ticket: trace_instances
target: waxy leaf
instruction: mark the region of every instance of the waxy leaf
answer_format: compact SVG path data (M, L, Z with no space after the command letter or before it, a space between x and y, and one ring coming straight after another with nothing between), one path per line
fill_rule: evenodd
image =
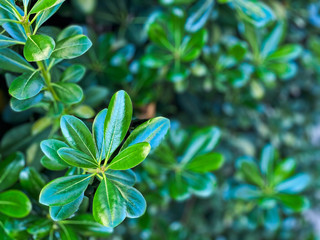
M44 96L44 94L43 93L39 93L39 94L33 97L23 100L19 100L13 97L12 97L10 101L10 105L13 110L18 112L23 111L24 111L31 108L35 106L39 103L40 103Z
M80 120L74 116L66 115L61 118L60 124L63 135L69 144L71 146L86 154L94 159L96 158L96 148L90 131L86 125Z
M73 104L77 103L81 101L83 97L83 93L82 88L78 85L74 83L60 82L52 84L55 91L59 99L63 102L67 104Z
M0 193L0 212L11 217L20 218L27 216L30 212L32 208L31 202L30 201L26 195L20 191L16 190L11 190L4 192Z
M70 25L72 26L69 26L62 30L59 34L57 38L57 42L58 41L77 35L79 35L83 34L83 30L81 26L74 25Z
M130 169L122 171L117 171L109 169L105 172L106 178L116 183L125 185L129 186L133 186L134 185L136 181L136 177L134 172Z
M71 166L79 167L84 168L95 168L99 167L99 166L96 160L90 156L78 150L70 148L65 148L65 147L58 150L58 154L65 162Z
M20 171L22 170L25 164L24 161L24 157L22 153L18 152L10 155L2 161L0 163L0 191L2 191L10 187L15 183L16 183L19 178Z
M23 53L26 60L30 62L46 60L50 57L55 47L55 43L53 39L51 37L44 35L31 35L33 36L28 36L28 38L24 47Z
M65 205L59 206L54 206L50 207L50 214L51 218L55 221L60 221L70 217L79 209L80 205L81 204L84 197L84 194L81 194L80 197L79 197L73 201Z
M9 93L14 97L19 100L23 100L36 96L42 89L44 85L44 82L39 72L40 71L36 71L32 73L25 73L22 75L16 78L11 84L9 89Z
M135 128L131 133L121 148L121 151L125 150L124 149L137 143L144 142L148 142L151 146L152 151L154 149L160 144L162 139L164 138L170 127L170 121L167 119L162 117L158 117L149 120Z
M206 153L208 154L201 155L196 157L189 162L185 167L185 169L189 170L194 172L203 173L220 169L224 162L224 156L218 153Z
M60 206L65 205L75 200L81 196L86 189L91 179L92 175L74 175L72 176L67 176L58 178L52 181L45 186L42 190L39 197L39 203L49 206Z
M55 6L41 12L38 16L36 20L36 23L34 31L36 32L44 22L48 20L59 8L62 4L62 3L56 5Z
M56 47L53 52L52 55L53 58L71 59L79 56L85 53L92 45L92 44L88 37L84 35L77 35L70 37L57 42Z
M63 73L61 77L60 81L65 82L75 82L73 83L80 81L83 77L85 73L86 69L85 67L79 64L75 64L67 68Z
M7 71L21 73L30 72L34 72L35 70L27 61L14 51L10 49L6 48L2 49L0 49L0 68Z
M99 186L95 194L93 201L93 215L96 221L105 226L110 227L115 227L121 223L125 219L126 215L126 204L124 199L116 186L104 176L104 177Z
M69 146L65 143L61 141L53 139L48 139L50 140L45 140L41 142L40 146L42 151L46 156L46 158L41 158L41 163L47 168L51 170L62 170L66 168L68 166L63 159L61 159L57 152L60 148L67 147Z
M104 129L107 113L107 109L102 109L97 115L94 120L92 128L93 134L93 136L95 141L99 156L99 161L101 161L105 156L105 149L106 149L105 145L104 136L105 138Z
M151 149L151 147L149 143L141 142L143 143L138 143L127 148L118 154L111 162L107 167L114 170L124 170L132 168L136 166L140 163L146 158L149 153Z
M35 5L31 9L29 14L32 14L37 13L41 11L46 10L55 6L59 4L64 2L66 0L38 0Z
M131 122L132 112L132 105L131 100L127 93L123 91L119 91L115 94L114 94L110 102L105 122L104 127L104 131L105 137L104 138L106 148L105 153L106 154L105 158L107 161L112 154L120 144L124 138L129 128Z

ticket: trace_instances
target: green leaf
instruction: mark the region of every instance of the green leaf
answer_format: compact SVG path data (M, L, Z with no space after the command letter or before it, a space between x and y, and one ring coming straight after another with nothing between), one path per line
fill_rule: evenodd
M261 154L261 160L260 164L261 172L266 175L269 180L270 180L272 173L274 169L275 154L275 150L273 146L269 144L265 146L264 147Z
M54 180L47 184L42 190L39 197L39 203L49 206L60 206L65 205L75 200L81 196L86 189L91 179L92 175L77 175L61 177Z
M202 51L202 49L206 42L208 38L208 34L206 30L202 29L204 30L199 31L191 36L186 36L183 40L182 44L181 45L181 52L182 50L181 59L182 61L187 62L194 60L199 57Z
M248 183L251 183L261 187L264 186L264 181L262 177L258 167L256 163L246 158L241 158L237 160L237 164L246 181L248 181Z
M132 186L134 185L136 181L136 177L134 172L130 169L122 171L117 171L109 169L105 172L105 174L108 180L110 180L115 183L117 184L121 184L125 185Z
M132 106L131 99L125 91L119 91L114 94L109 104L108 110L104 124L104 141L106 149L105 151L106 157L105 155L106 162L109 158L120 144L124 138L129 128L131 122L132 112Z
M239 186L232 189L231 194L232 197L237 199L248 200L257 199L261 197L262 195L262 191L261 193L260 189L255 186L242 184L242 185Z
M51 206L49 210L51 218L55 221L60 221L70 217L79 209L80 205L81 204L84 197L84 196L83 192L78 198L71 202L65 205L59 206Z
M282 194L277 194L276 197L276 199L280 200L284 205L293 211L298 212L308 209L310 205L308 199L303 196L296 195Z
M70 37L57 42L56 47L53 52L52 55L53 58L71 59L80 56L86 52L92 45L92 44L88 37L84 35L77 35Z
M31 202L25 194L17 190L11 190L4 192L0 193L0 212L11 217L20 218L27 216L30 212L32 208Z
M170 121L166 118L162 117L158 117L149 120L144 123L140 125L132 131L128 138L127 138L120 151L123 151L124 149L137 143L143 142L147 142L151 145L151 149L153 150L160 144L162 139L164 138L168 131L170 127Z
M94 141L90 131L87 127L82 121L75 117L68 115L66 115L61 118L60 124L63 135L69 144L71 146L81 151L89 156L93 159L96 159L96 155L97 155Z
M311 181L311 177L307 174L303 173L300 173L278 184L275 188L275 190L283 193L294 194L299 193L302 191L309 185Z
M198 155L207 153L213 150L213 149L217 143L220 137L220 131L218 128L214 127L210 127L198 131L193 135L185 151L181 160L181 163L186 163L190 161L190 160Z
M214 0L201 0L203 1L199 1L193 6L189 9L190 14L186 21L185 28L187 31L192 32L196 32L202 28L204 26L208 19L210 15L214 5Z
M270 33L265 39L262 44L261 51L261 53L260 53L263 58L266 58L268 55L276 50L281 40L283 33L283 27L284 27L282 22L277 23Z
M293 60L300 56L302 52L302 48L300 45L296 44L288 44L282 47L281 47L269 55L266 59L268 61L288 61Z
M73 166L83 168L95 168L99 167L99 166L96 160L90 156L78 150L70 148L67 148L63 147L65 148L60 148L58 151L58 155L68 164L71 166Z
M63 4L61 3L56 5L55 6L43 11L41 11L41 12L38 16L36 20L36 24L34 30L36 33L37 31L43 23L49 19L60 7Z
M24 167L25 163L23 154L19 152L10 155L0 162L0 191L2 191L10 187L14 184L16 183L19 178L19 174L20 172Z
M188 190L188 184L186 180L179 174L173 174L169 176L168 184L169 186L169 190L170 196L174 199L178 201L183 201L190 197L191 194L190 193Z
M52 84L55 91L59 99L63 102L67 104L73 104L77 103L81 101L83 97L83 93L82 88L78 85L74 83L60 82Z
M167 33L165 28L164 30L164 26L159 23L160 22L154 21L156 22L152 22L148 27L148 33L150 40L158 46L163 48L166 49L171 50L174 48L172 44L169 41L167 37Z
M44 35L30 35L32 36L28 36L28 38L24 47L23 53L26 60L30 62L41 61L48 59L51 55L55 47L55 43L53 39L51 37Z
M78 231L81 235L89 237L106 237L110 235L113 231L113 228L109 228L102 225L96 222L91 214L82 214L74 217L70 220L66 221L64 221L64 224L72 227Z
M58 41L77 35L79 35L83 34L83 30L81 26L74 25L70 25L72 26L69 26L62 30L59 34L57 38L57 42Z
M43 93L39 93L39 94L31 98L30 98L23 100L19 100L13 97L11 98L10 103L11 108L15 111L18 112L24 111L31 108L35 106L43 100L44 94Z
M58 152L59 149L64 147L68 147L69 146L65 143L61 141L53 139L48 139L50 140L45 140L41 142L40 146L42 151L46 156L46 158L41 158L41 163L47 168L51 170L62 170L66 168L68 166L63 159L61 159L57 152Z
M122 197L117 187L110 181L104 177L99 186L95 194L93 201L93 215L96 221L105 226L110 227L115 227L121 223L125 219L126 215L126 202Z
M22 24L20 24L12 22L6 22L2 24L2 28L13 38L21 42L25 42L27 38L27 36ZM0 9L3 11L0 11L0 19L3 19L14 20L16 21L20 19L16 16L18 16L15 11L11 14L10 12L4 11L9 5L10 4L5 3L4 4L0 4ZM21 14L23 15L21 9L15 5L16 10ZM7 2L9 1L5 0L3 0Z
M127 148L118 154L111 162L107 167L108 168L115 170L124 170L132 168L136 166L142 162L147 156L149 153L151 149L151 147L149 143L141 142L143 143L138 143L131 146Z
M48 236L53 226L53 222L51 220L47 219L39 219L35 221L34 221L30 224L27 227L27 232L37 239L43 239L43 238Z
M14 80L11 84L9 89L9 93L14 97L19 100L23 100L36 96L42 89L44 85L44 82L39 72L37 71L36 71L32 73L25 73L15 79Z
M61 82L74 82L72 83L78 82L82 79L85 74L86 70L86 69L83 65L77 64L76 64L67 68L63 73L60 79Z
M211 195L215 189L217 184L217 181L215 177L212 173L201 174L192 172L184 172L183 174L187 183L188 183L188 191L200 197L207 197Z
M94 139L95 141L99 156L99 161L103 160L102 159L105 155L105 148L106 150L104 139L105 134L104 133L104 126L106 119L107 113L107 109L102 109L97 115L94 120L92 128L93 134Z
M6 71L21 73L30 72L34 72L35 70L27 61L14 51L10 49L6 48L2 49L0 49L0 68Z
M49 9L59 4L64 2L66 0L38 0L34 6L32 8L29 13L30 14L38 13L38 12Z
M46 183L42 176L40 174L35 168L31 167L27 167L21 171L19 176L21 187L22 185L23 189L30 193L33 197L38 198L39 194L41 190L45 184Z
M68 226L66 226L62 224L59 225L61 230L60 229L60 234L61 240L80 240L80 238L77 233L77 230L74 229Z
M224 156L218 153L206 153L208 154L201 155L196 157L186 164L185 169L195 172L201 173L205 173L211 171L217 170L217 169L221 168L224 162Z
M293 174L296 167L296 162L295 160L291 158L288 158L286 159L276 166L273 179L274 183L277 184L291 176Z
M17 44L21 44L23 42L18 41L6 36L2 35L0 35L0 49L2 48L6 48Z

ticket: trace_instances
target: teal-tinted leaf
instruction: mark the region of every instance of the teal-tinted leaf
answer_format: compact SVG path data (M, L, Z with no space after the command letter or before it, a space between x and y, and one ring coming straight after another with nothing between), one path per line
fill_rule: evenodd
M81 196L86 189L91 179L92 175L74 175L72 176L67 176L58 178L52 181L45 186L42 190L40 194L39 201L42 204L49 206L60 206L65 205L75 200Z
M33 36L28 36L28 38L24 47L23 54L27 61L31 62L40 61L48 59L51 55L55 47L55 43L53 39L51 37L44 35L31 35Z
M273 179L274 183L277 184L291 176L293 174L296 167L296 162L295 160L291 158L288 158L286 159L276 166Z
M41 12L38 16L36 20L36 23L34 31L37 32L37 31L43 23L49 19L59 8L62 4L62 3L56 5L55 6Z
M188 184L189 191L197 196L202 197L207 197L211 195L215 189L217 184L217 181L214 175L210 173L203 174L188 172L183 173L183 174Z
M125 91L119 91L114 94L110 102L104 126L104 134L105 134L104 138L106 148L105 153L106 154L105 158L107 161L112 154L120 144L124 138L128 130L131 123L132 111L132 106L131 99Z
M264 181L262 176L256 163L245 158L241 158L237 160L237 164L239 167L239 169L243 175L243 176L248 183L251 183L261 187L264 186Z
M264 224L266 226L268 230L273 231L274 231L278 228L279 228L281 220L280 222L280 220L279 211L277 207L273 207L273 208L267 210L265 215Z
M190 161L193 158L198 155L203 154L210 152L214 148L218 141L220 137L220 131L218 128L214 127L210 127L198 131L193 135L189 143L183 156L181 161L182 163L186 163Z
M64 147L68 147L69 146L65 143L61 141L53 139L48 139L50 140L45 140L41 142L40 146L42 151L46 156L46 157L41 159L41 163L47 168L51 170L61 170L65 169L68 165L63 161L57 153L59 149Z
M120 184L118 183L125 185L132 186L134 185L136 181L136 177L134 172L130 169L122 171L117 171L109 169L105 172L105 174L108 180L110 180L118 184Z
M296 63L292 62L286 63L288 62L277 62L275 63L271 63L267 64L267 66L270 70L274 72L283 80L287 80L295 76L297 72L298 68Z
M7 12L8 13L9 13L16 16L16 14L15 10L17 10L17 7L14 0L0 0L0 8Z
M181 59L182 61L187 62L194 60L199 57L202 51L202 49L208 38L208 34L206 30L202 29L204 30L199 31L191 36L186 36L183 40L181 47L182 54Z
M23 168L25 164L23 154L19 152L10 155L2 161L0 163L0 191L2 191L12 186L19 178L19 174L20 172Z
M27 38L27 36L23 27L22 24L15 23L11 22L6 22L2 24L2 26L7 33L13 38L16 40L23 42L25 42ZM0 19L6 19L13 20L17 21L18 20L15 13L12 14L7 11L3 11L6 6L7 8L8 4L4 3L6 4L0 4L0 10L1 8L0 15ZM15 5L18 12L23 15L21 9ZM7 0L3 0L5 1Z
M52 227L53 223L51 220L47 219L39 219L35 221L34 221L30 224L27 227L27 232L37 239L42 239L48 236Z
M266 58L268 55L276 50L279 44L283 34L283 28L284 26L282 22L279 23L275 25L275 26L270 33L263 42L262 45L261 49L261 53L260 53L263 58Z
M146 54L142 57L142 64L147 67L152 68L157 68L162 67L168 64L173 60L173 56L172 53L165 50L161 48L154 45L150 45L147 49L147 50Z
M72 218L71 220L65 221L64 220L64 224L75 228L81 235L89 237L95 237L93 236L100 237L105 237L109 236L112 231L113 233L113 229L111 228L106 227L96 222L91 214L82 214Z
M23 5L26 9L28 7L29 1L30 0L23 0Z
M131 133L121 148L121 152L124 149L137 143L143 142L147 142L151 145L151 149L153 150L160 144L162 139L164 138L168 131L170 127L170 121L166 118L161 117L157 117L149 120L135 128Z
M78 85L74 83L63 82L60 82L52 84L55 91L59 99L63 102L67 104L73 104L77 103L81 101L83 97L83 93L82 88Z
M61 206L54 206L50 207L50 214L51 218L55 221L60 221L66 219L70 217L79 209L80 205L81 204L84 197L84 196L83 192L78 198L71 202L65 205Z
M214 4L214 0L201 0L203 1L198 1L194 6L189 9L190 14L186 21L185 27L187 31L192 32L196 32L202 28L204 26L208 19L213 8Z
M70 148L67 148L63 147L65 148L60 148L58 151L58 155L68 164L71 166L79 167L84 168L95 168L99 167L99 166L96 160L90 156L78 150Z
M251 185L240 185L240 186L233 188L230 194L231 198L233 198L245 200L249 200L256 199L262 196L262 194L260 190L256 187Z
M104 133L104 127L106 119L107 113L107 109L102 109L97 115L94 120L92 128L93 134L93 136L95 141L99 156L99 161L101 161L104 156L105 158L105 148L106 150L104 139L105 134Z
M31 9L29 14L32 14L37 13L41 11L49 9L59 4L64 2L66 0L38 0L35 5Z
M6 48L2 49L0 49L0 68L7 71L21 73L30 72L34 72L35 70L27 61L14 51L10 49Z
M0 35L0 48L6 48L17 44L21 44L23 42L18 41L6 36L2 35Z
M83 34L83 31L81 26L73 25L71 25L64 29L60 32L57 38L57 42L58 41L77 35L79 35Z
M200 173L203 173L216 170L222 167L222 166L224 162L224 156L218 153L208 153L196 157L189 162L187 164L185 167L187 170Z
M190 197L190 194L188 190L188 184L184 178L179 174L173 174L171 175L170 175L168 183L170 196L174 199L178 201L182 201L188 199L186 198Z
M150 143L143 142L142 143L138 143L131 146L127 148L118 154L111 162L107 167L108 168L115 170L124 170L132 168L136 166L142 162L147 156L151 149Z
M44 179L36 169L32 167L27 167L21 171L19 177L21 186L29 193L33 196L33 197L38 198L39 194L41 190L45 184L46 183Z
M61 130L65 138L69 144L71 146L81 151L94 159L96 158L96 148L90 131L87 127L82 121L75 117L68 115L66 115L61 118L60 127L61 125Z
M266 175L269 180L273 171L275 158L275 151L274 147L270 144L269 144L265 146L264 145L263 151L262 149L260 164L261 172Z
M31 108L35 106L39 103L40 103L44 96L44 94L43 93L39 93L39 94L31 98L30 98L23 100L19 100L13 97L11 98L10 103L11 108L15 111L18 112L24 111Z
M70 37L57 42L56 47L53 52L52 55L53 58L71 59L79 56L83 54L90 48L92 44L88 37L84 35L77 35Z
M30 201L27 196L23 193L17 190L11 190L4 192L0 193L0 212L11 217L20 218L22 218L26 216L30 213L32 206Z
M121 223L125 219L126 215L126 204L119 191L115 185L104 176L104 178L101 182L95 194L93 201L93 215L96 221L105 226L110 227L115 227Z
M279 191L279 192L291 194L299 193L302 191L310 184L311 178L308 174L300 173L278 184L275 188L275 190Z
M42 89L44 85L44 82L39 72L37 71L36 71L32 73L25 73L15 79L11 84L9 89L9 93L14 97L19 100L23 100L36 96Z
M276 197L278 199L287 207L293 211L298 212L303 211L301 210L305 210L310 207L308 206L310 205L308 199L303 196L286 194L277 194Z
M296 44L288 44L281 47L269 55L266 59L268 61L288 61L293 60L300 56L302 52L302 48L300 45Z
M67 68L63 73L61 77L60 81L65 82L79 82L83 77L85 75L86 69L83 65L77 64L76 64Z

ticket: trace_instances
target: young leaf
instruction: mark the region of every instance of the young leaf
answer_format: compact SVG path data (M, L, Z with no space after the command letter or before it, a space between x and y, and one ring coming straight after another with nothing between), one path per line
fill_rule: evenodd
M25 164L24 161L24 157L22 153L18 152L10 155L2 161L0 163L0 191L2 191L12 186L19 178L19 174L20 172L23 168Z
M9 93L14 97L19 100L23 100L36 96L42 89L44 85L44 82L39 72L40 71L35 71L31 73L25 73L15 79L11 84L9 89Z
M104 138L106 148L105 153L106 154L105 158L107 161L112 154L120 144L124 138L128 130L131 123L132 111L132 105L131 100L127 93L123 91L119 91L115 94L114 94L110 102L106 118L104 125L104 129L105 139Z
M40 61L48 59L51 55L55 47L55 43L53 39L51 37L44 35L31 35L33 36L28 36L28 38L24 47L23 54L27 61L31 62Z
M49 206L60 206L65 205L75 200L81 196L86 189L91 179L92 175L74 175L72 176L67 176L58 178L52 181L45 186L42 190L39 197L39 203Z
M49 9L59 4L64 2L66 0L38 0L35 5L31 9L29 14L32 14L37 13L41 11Z
M224 156L218 153L206 153L208 154L201 155L196 157L189 162L188 163L185 167L185 169L195 172L201 173L205 173L211 171L217 170L218 169L222 166L224 162Z
M11 217L20 218L27 216L30 212L32 208L31 202L25 194L17 190L11 190L4 192L0 193L0 212Z
M50 140L45 140L41 142L40 147L42 151L46 156L46 158L41 158L41 163L46 167L51 170L61 170L65 169L68 165L60 157L57 152L60 148L67 147L69 146L65 143L61 141L53 139L48 139Z
M158 117L149 120L135 128L131 133L121 148L121 151L125 150L124 149L137 143L143 142L147 142L151 145L151 149L154 150L161 142L161 141L164 137L168 131L170 127L170 121L167 119L162 117Z
M79 167L84 168L95 168L99 167L99 166L96 160L90 156L80 151L75 149L69 148L63 147L65 148L60 148L58 151L58 155L68 164L71 166Z
M77 103L81 101L83 97L83 93L82 88L78 85L74 83L71 83L60 82L52 84L55 91L59 99L63 102L67 104L73 104Z
M83 192L78 198L71 202L65 205L59 206L54 206L50 207L50 210L49 210L51 218L55 221L60 221L70 217L79 209L80 205L81 204L84 197L84 196Z
M53 52L52 55L53 58L71 59L79 56L85 53L92 45L91 41L90 40L87 36L83 35L76 35L71 37L70 37L57 42L56 47Z
M0 68L7 71L21 73L30 72L34 72L35 70L27 61L14 51L10 49L6 48L2 49L0 49Z
M62 82L74 82L72 83L78 82L82 79L85 74L86 70L86 69L83 65L77 64L76 64L67 68L63 73L60 80Z
M81 151L89 156L93 159L95 159L97 154L96 153L96 148L90 131L87 127L82 121L75 117L68 115L66 115L62 117L60 122L61 130L65 138L69 144L71 146Z
M95 194L93 201L93 215L96 221L105 226L110 227L115 227L121 223L125 219L126 215L126 204L119 191L115 185L104 176L104 177L99 186Z
M261 162L260 164L261 172L264 174L269 178L270 175L273 170L275 158L275 150L273 146L269 144L263 148L261 155Z
M146 158L149 153L151 149L151 147L149 143L141 142L143 143L138 143L127 148L118 154L111 162L108 166L108 168L115 170L124 170L132 168L136 166L140 163Z
M102 109L97 115L94 120L92 128L93 134L94 139L95 141L99 156L99 161L101 161L104 156L105 158L105 148L106 150L104 139L104 127L108 109Z

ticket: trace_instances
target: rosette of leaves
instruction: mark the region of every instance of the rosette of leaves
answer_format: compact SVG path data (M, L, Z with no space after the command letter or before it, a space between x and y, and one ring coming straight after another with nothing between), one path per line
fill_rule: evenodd
M96 177L100 182L93 199L93 215L96 221L108 227L114 227L120 224L126 217L133 218L141 216L146 208L146 203L141 193L133 187L136 180L134 172L130 169L141 163L149 153L151 149L157 146L168 130L169 126L169 120L162 118L152 119L139 126L134 130L120 147L127 134L131 122L132 112L132 106L130 98L125 91L119 91L112 97L108 109L101 110L94 120L91 132L83 122L74 116L66 115L61 118L61 131L67 143L54 139L46 140L41 143L42 150L46 155L42 161L43 165L53 169L60 170L67 167L74 167L69 176L61 177L52 181L43 188L40 194L40 203L50 206L50 214L53 219L61 220L69 217L77 210L83 199L85 191Z
M166 13L162 12L154 13L149 20L147 26L148 35L152 43L148 46L145 54L142 59L144 66L152 68L162 69L165 70L165 78L177 84L180 90L183 81L186 80L190 73L188 67L191 62L199 58L202 48L207 40L207 31L204 29L199 29L194 32L187 32L185 27L186 21L186 17L183 11L178 8L173 8L170 12Z
M22 218L27 216L30 212L32 208L31 203L29 199L24 193L19 190L14 189L10 189L19 179L20 171L24 168L25 162L23 154L20 151L15 153L11 154L6 157L0 161L0 213L13 218ZM2 225L0 224L0 229ZM1 224L1 220L0 218L0 222Z
M59 8L64 1L62 0L39 0L32 7L30 1L23 1L24 6L23 10L18 7L13 0L5 0L0 2L0 6L2 10L0 13L0 24L4 30L0 36L0 65L2 69L13 73L22 75L12 75L7 81L9 88L9 92L12 97L10 104L13 110L18 111L23 111L33 107L42 107L48 112L52 112L56 115L60 116L63 111L71 111L67 109L72 105L79 103L83 98L83 90L77 83L85 75L85 67L78 64L61 64L63 60L73 59L83 54L90 48L92 44L88 37L84 35L81 27L77 26L70 26L59 32L54 28L42 27L43 23L49 19ZM21 48L23 56L19 54Z
M236 165L238 171L238 175L244 183L232 189L231 188L230 196L234 198L244 200L252 203L256 211L262 210L264 218L263 222L266 227L274 230L279 227L280 221L280 208L283 208L287 212L301 212L309 207L309 202L307 198L300 193L307 187L310 182L310 177L308 174L302 173L295 174L296 166L296 162L293 158L288 158L281 160L272 145L266 145L263 149L261 155L260 164L258 165L254 159L250 157L242 157L237 160Z
M156 150L151 156L149 161L144 164L145 168L151 176L162 176L162 182L154 181L162 188L169 192L170 197L178 201L182 201L187 199L194 195L201 197L206 197L213 193L216 185L216 179L214 175L211 171L217 170L222 167L224 160L223 156L220 153L212 152L220 137L220 132L218 128L214 127L208 127L197 131L196 131L189 137L187 132L181 129L171 130L167 138Z

